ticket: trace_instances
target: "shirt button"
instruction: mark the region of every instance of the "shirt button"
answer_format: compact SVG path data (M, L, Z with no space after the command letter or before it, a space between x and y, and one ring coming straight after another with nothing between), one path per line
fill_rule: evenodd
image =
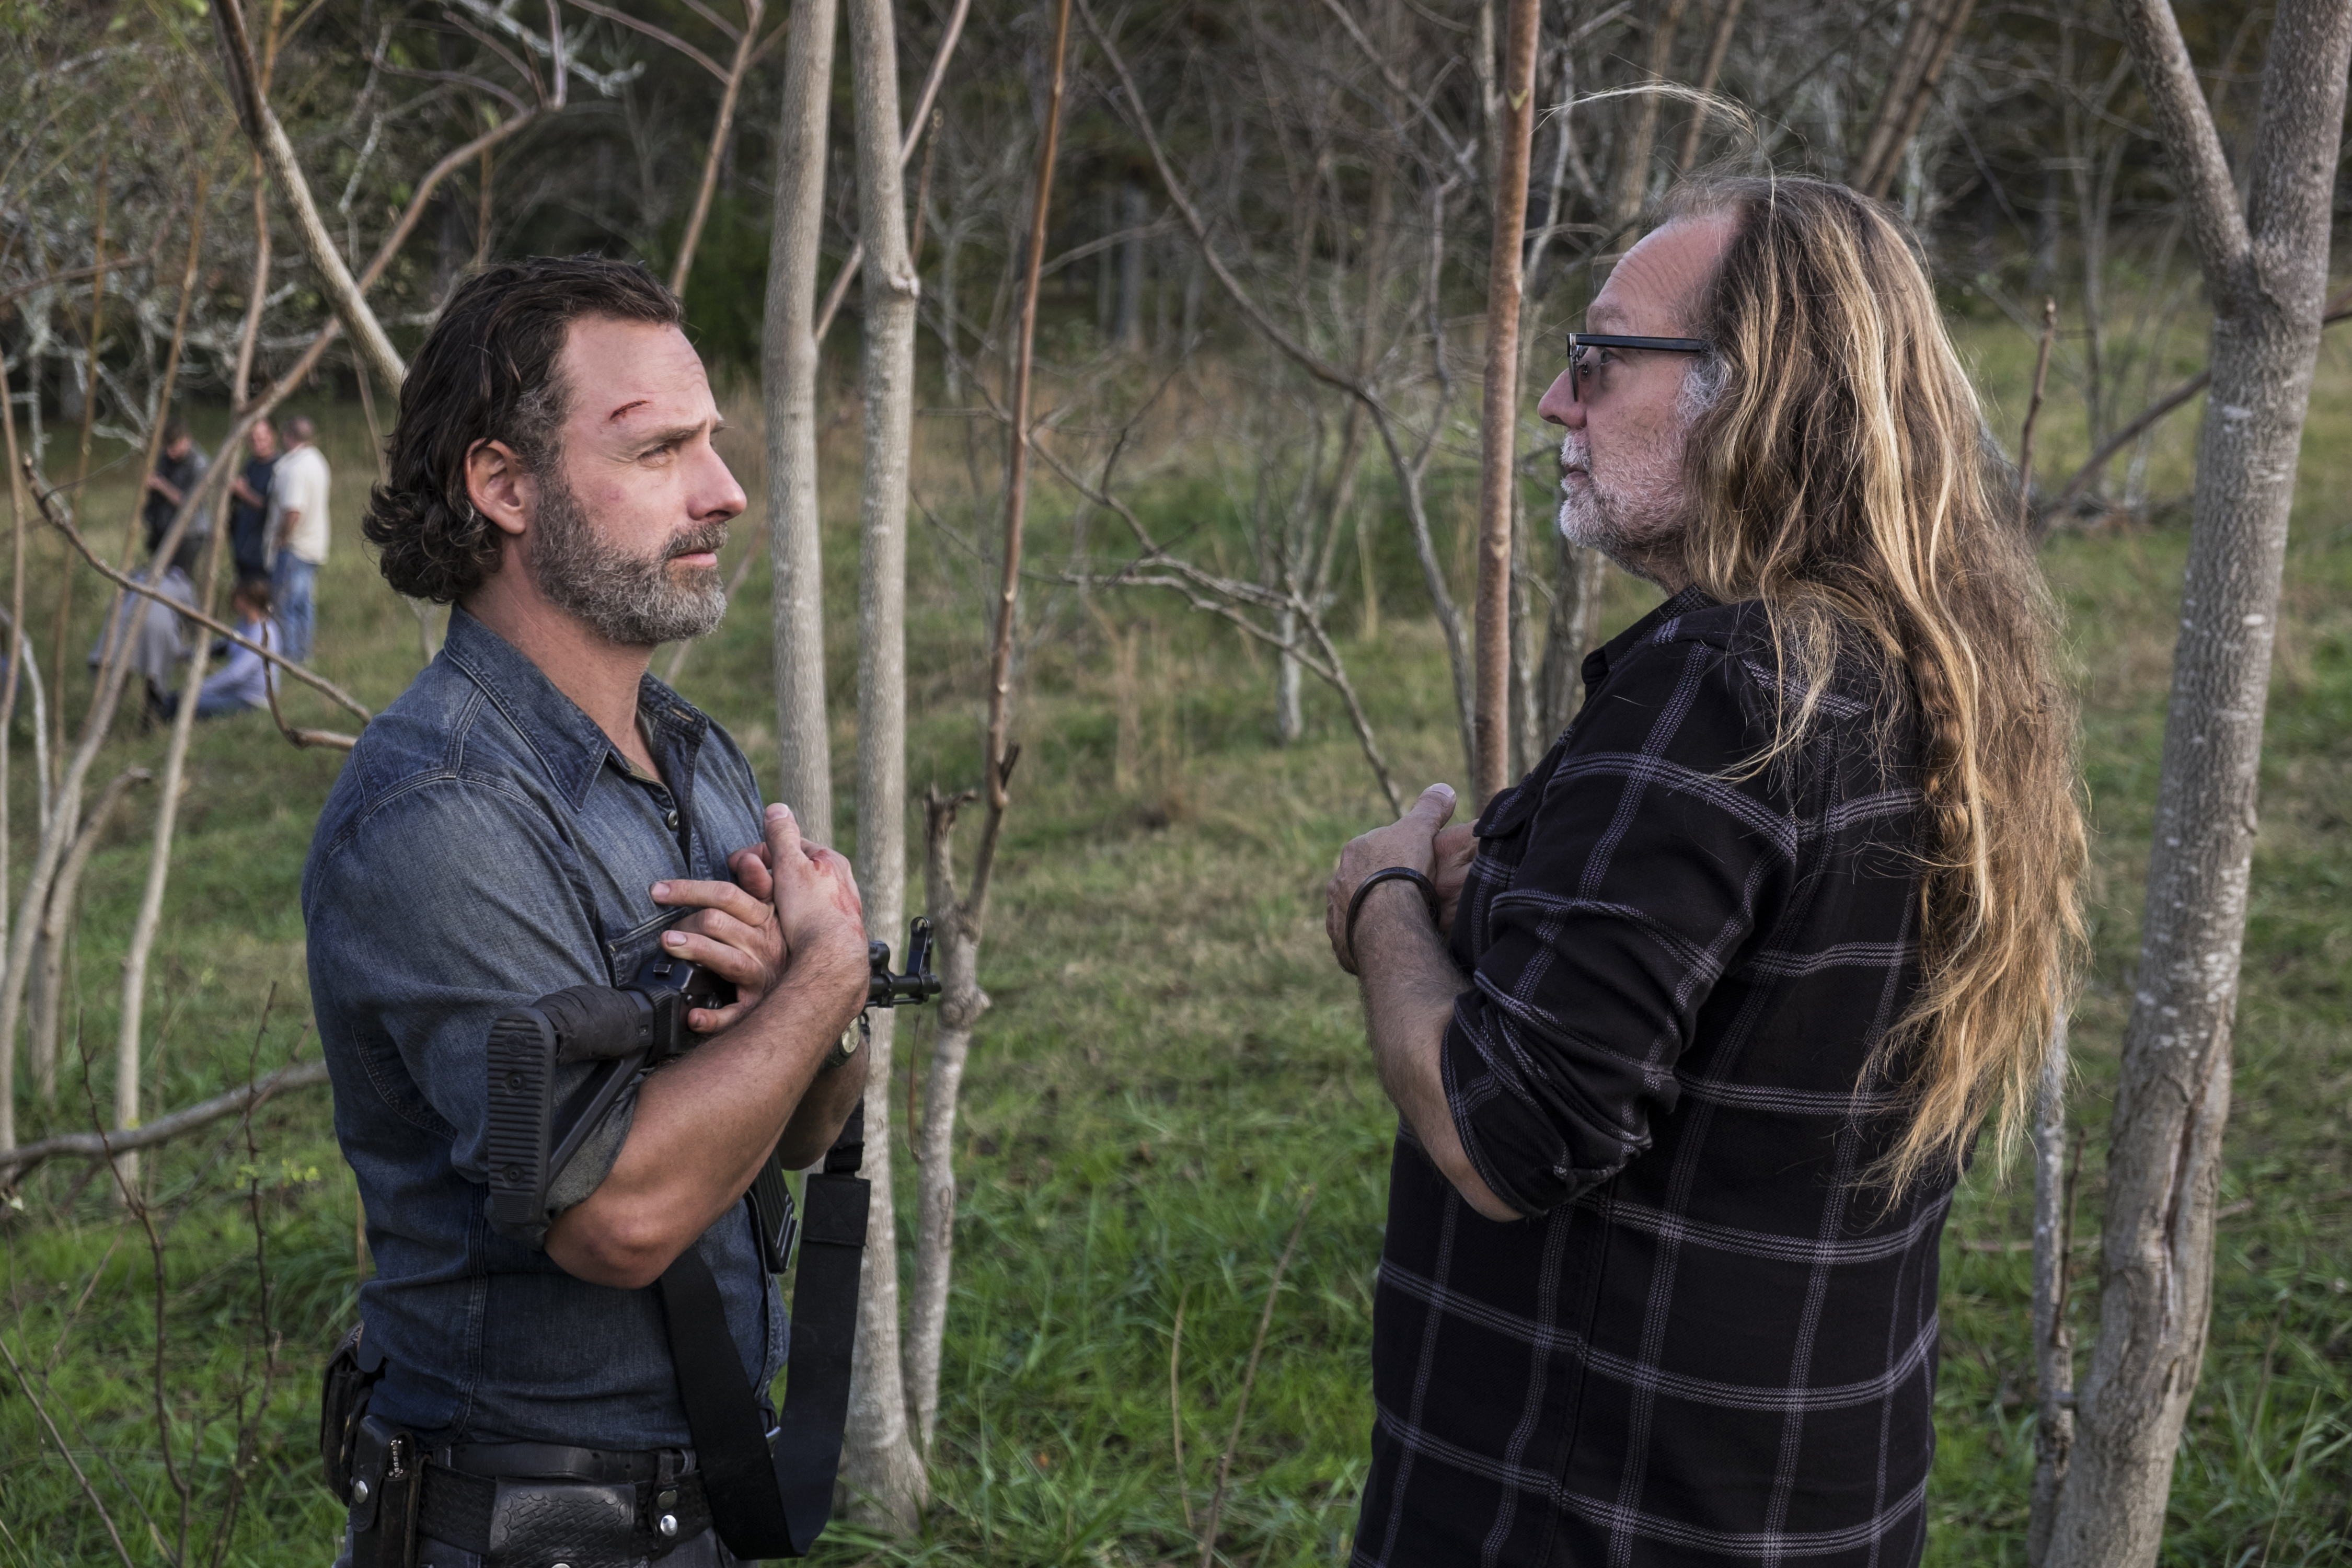
M666 813L664 818L666 826L672 831L676 831L680 826L680 816L677 810L672 808Z

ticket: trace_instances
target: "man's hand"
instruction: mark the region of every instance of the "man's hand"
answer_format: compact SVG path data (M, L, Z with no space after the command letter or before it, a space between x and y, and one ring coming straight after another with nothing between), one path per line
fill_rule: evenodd
M1470 865L1477 854L1477 840L1473 825L1460 824L1446 826L1434 837L1433 845L1434 869L1431 875L1439 896L1438 928L1441 935L1449 940Z
M794 969L804 960L824 965L839 962L852 970L857 980L857 994L862 999L867 965L862 900L850 863L834 849L803 840L791 808L779 803L766 807L762 868L772 883L770 897Z
M662 936L665 951L708 969L736 985L737 1000L722 1009L697 1008L688 1014L688 1026L698 1034L716 1034L730 1026L781 982L801 952L815 958L831 945L836 959L848 943L838 929L845 924L863 960L862 903L849 863L835 850L802 840L787 806L768 807L769 842L737 850L728 861L735 881L674 879L652 885L654 902L694 910ZM771 868L781 862L803 873L781 884ZM797 944L787 933L787 920L796 921L803 934ZM788 917L780 900L791 900L792 912ZM774 841L788 833L788 849Z
M737 1001L723 1009L696 1008L688 1013L688 1026L698 1034L715 1034L730 1026L780 982L790 956L772 900L773 882L768 868L765 845L738 850L728 862L737 879L730 882L682 879L653 884L650 894L657 905L687 907L695 910L662 935L664 950L718 973L736 986Z
M730 858L736 876L767 888L765 925L747 885L671 882L666 901L695 906L688 940L669 949L769 987L760 1004L740 1003L734 1029L645 1079L627 1136L607 1176L587 1199L556 1217L547 1235L548 1256L574 1277L626 1289L647 1285L738 1199L773 1152L789 1165L806 1164L829 1145L866 1085L866 1057L827 1072L820 1064L865 1002L868 971L861 902L848 862L829 848L803 844L788 808L767 806L764 845Z
M1349 974L1357 973L1346 930L1347 912L1360 883L1373 872L1394 865L1411 868L1434 879L1446 868L1439 851L1440 831L1454 814L1456 797L1452 786L1442 783L1430 785L1397 822L1358 837L1345 847L1327 888L1326 928L1336 961ZM1452 896L1457 900L1467 861L1463 858L1463 870L1454 874ZM1414 891L1409 887L1400 889L1400 896ZM1449 858L1459 851L1448 848Z

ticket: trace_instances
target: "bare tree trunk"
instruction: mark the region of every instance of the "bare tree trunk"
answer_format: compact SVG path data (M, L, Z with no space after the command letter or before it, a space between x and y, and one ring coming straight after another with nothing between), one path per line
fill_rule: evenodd
M673 265L669 286L673 293L683 294L704 224L707 219L731 129L740 89L760 40L759 34L764 13L764 0L744 0L742 30L726 78L698 191L681 237L680 247Z
M2074 1436L2074 1340L2067 1313L2071 1246L2072 1187L2067 1166L2066 1088L2069 1072L2066 1016L2062 997L2051 1047L2044 1059L2034 1127L2033 1329L2037 1362L2038 1415L2028 1546L2029 1563L2040 1565L2046 1556L2059 1492L2069 1468Z
M115 1127L128 1130L139 1124L142 1023L148 960L160 925L189 746L208 659L210 637L199 635L184 680L168 744L147 876L123 965L119 1023ZM218 559L226 524L226 489L215 510L215 526L200 568L204 580L200 608L210 616L216 596ZM129 1154L119 1163L126 1188L136 1183L136 1154ZM358 373L363 379L369 372L362 365Z
M1529 181L1538 0L1511 0L1505 45L1506 57L1491 226L1486 308L1478 573L1475 630L1475 805L1479 806L1510 782L1512 725L1510 721L1511 612L1522 246ZM1683 0L1670 0L1676 12Z
M1971 16L1975 0L1933 0L1917 7L1906 27L1852 180L1855 187L1872 195L1884 197L1932 100L1942 72Z
M2077 1407L2078 1438L2061 1492L2047 1562L2055 1568L2153 1563L2158 1551L2175 1453L2196 1385L2210 1319L2215 1200L2230 1094L2231 1035L2242 951L2263 726L2290 509L2323 315L2333 182L2352 48L2352 6L2344 0L2289 0L2276 10L2243 206L2175 18L2162 0L2120 0L2119 14L2199 248L2213 310L2211 392L2200 437L2191 535L2159 783L2134 1007L2125 1034L2108 1164L2099 1332Z
M1288 647L1297 642L1298 628L1296 609L1286 605L1275 614L1276 633L1286 644L1276 654L1276 731L1278 743L1286 746L1296 743L1304 732L1301 705L1301 668L1298 658Z
M950 798L929 791L926 817L926 901L940 961L942 988L920 1131L916 1282L907 1347L907 1378L919 1443L928 1458L936 1426L940 1370L951 1269L957 1186L952 1165L953 1138L961 1086L977 1021L991 1003L978 982L978 958L1017 748L1011 745L1011 674L1029 476L1031 388L1041 271L1064 101L1071 0L1058 0L1046 120L1039 147L1021 311L1013 352L1004 526L1000 552L1000 583L992 631L991 677L982 789ZM959 896L953 871L953 831L958 805L975 797L984 798L986 815L969 890ZM1132 674L1132 642L1123 663Z
M0 690L0 954L14 951L9 939L6 891L9 882L10 829L10 770L14 719L29 661L30 641L23 633L26 574L24 498L15 424L15 405L4 358L0 355L0 428L4 428L11 529L11 607L6 637L10 647L5 690ZM14 1147L14 1117L16 1043L12 1033L0 1037L0 1147ZM37 738L42 735L47 715L36 713L34 724Z
M1582 700L1581 661L1595 645L1601 600L1606 581L1607 561L1599 552L1573 544L1563 539L1559 541L1554 595L1540 680L1542 723L1549 738L1556 739L1575 715Z
M1661 100L1654 94L1645 94L1632 100L1633 121L1622 135L1620 163L1609 219L1622 238L1638 218L1646 200ZM1672 48L1687 0L1664 0L1653 22L1645 81L1664 82L1672 57Z
M857 870L871 940L900 941L906 887L905 680L905 597L914 340L919 287L908 254L898 151L901 134L891 0L849 0L860 224L866 239L864 342L865 465L861 525ZM843 1475L862 1514L889 1529L911 1530L929 1492L923 1465L910 1439L899 1350L899 1294L888 1131L894 1014L883 1009L873 1017L869 1080L885 1091L867 1098L867 1157L873 1194L869 1233L878 1240L866 1250Z
M84 817L53 879L43 910L31 981L31 1056L36 1089L45 1102L55 1101L63 1011L62 981L66 949L73 935L80 885L99 839L113 812L131 786L153 780L147 769L129 769L110 781ZM135 1126L136 1108L132 1123L121 1121L119 1103L117 1126Z
M816 384L819 348L811 330L821 235L836 0L793 0L782 90L783 110L778 135L773 226L763 326L762 360L769 483L767 500L772 573L772 661L777 718L780 798L790 805L809 838L830 845L835 840L826 689L817 451Z
M1701 95L1714 92L1738 20L1744 7L1744 0L1722 0L1696 87ZM1709 116L1703 106L1695 112L1686 129L1673 168L1677 177L1688 172L1694 162ZM1561 132L1564 148L1567 128L1563 125Z

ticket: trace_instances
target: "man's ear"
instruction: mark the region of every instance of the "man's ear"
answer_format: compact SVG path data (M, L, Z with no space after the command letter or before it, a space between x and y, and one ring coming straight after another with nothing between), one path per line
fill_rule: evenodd
M466 456L467 498L481 515L507 535L519 537L524 532L535 506L536 489L530 472L514 449L500 440L476 441Z

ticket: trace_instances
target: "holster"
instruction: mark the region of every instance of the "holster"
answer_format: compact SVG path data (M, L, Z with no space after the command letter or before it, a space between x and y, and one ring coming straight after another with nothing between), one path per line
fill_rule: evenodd
M355 1447L374 1387L384 1373L383 1358L364 1341L363 1325L352 1328L333 1351L322 1374L320 1407L320 1448L326 1484L338 1500L350 1503Z
M423 1489L425 1458L413 1435L371 1415L361 1419L352 1457L350 1500L351 1568L415 1568L418 1542L417 1521Z

